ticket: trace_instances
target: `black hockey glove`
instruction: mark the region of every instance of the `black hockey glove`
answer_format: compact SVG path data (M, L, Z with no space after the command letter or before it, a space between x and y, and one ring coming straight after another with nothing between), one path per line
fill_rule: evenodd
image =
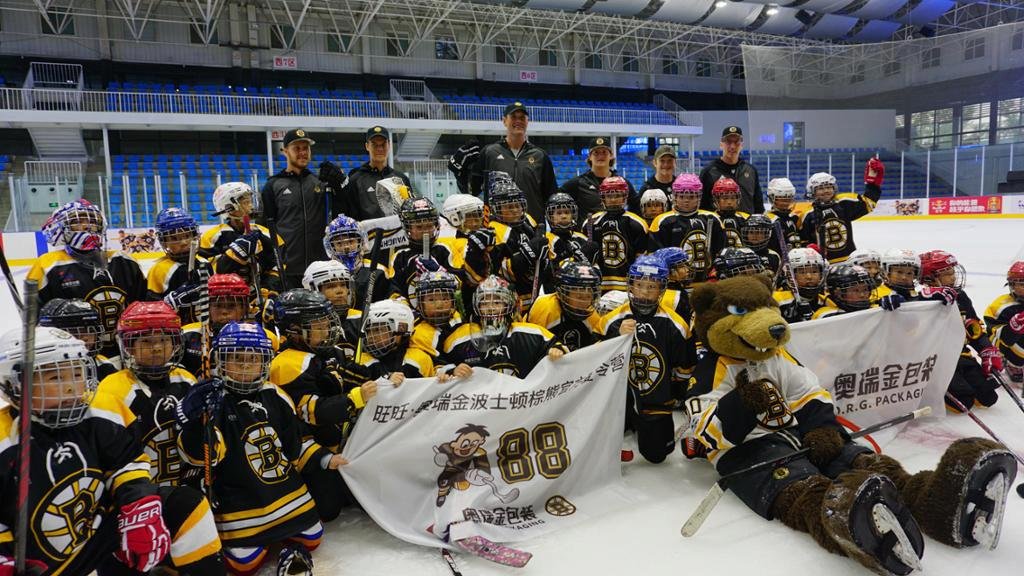
M475 163L480 156L481 150L481 144L477 139L472 139L463 145L450 157L448 166L450 171L455 175L459 177L470 167Z
M248 261L250 257L258 252L262 233L258 230L253 230L235 239L228 248L239 261Z
M348 175L335 164L329 161L325 161L320 164L319 169L318 179L329 187L336 193L340 192L348 183Z
M187 309L195 307L204 308L208 305L208 291L206 283L190 283L181 286L171 291L163 298L164 302L177 312L183 309Z
M470 233L468 239L472 244L482 252L495 245L496 241L496 236L493 229L489 227L483 227Z
M548 239L544 236L538 236L531 239L529 242L521 244L519 248L519 252L526 261L530 263L534 263L540 258L544 251L544 249L548 244Z
M224 391L222 382L216 379L212 379L193 385L179 402L175 410L176 418L180 426L185 426L196 421L204 415L212 416L219 412L223 398Z
M893 311L898 309L905 300L900 294L894 293L885 296L879 299L879 304L885 311Z

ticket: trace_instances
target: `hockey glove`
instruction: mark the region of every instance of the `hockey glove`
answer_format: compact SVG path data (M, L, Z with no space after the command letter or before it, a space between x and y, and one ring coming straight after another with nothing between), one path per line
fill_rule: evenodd
M685 437L681 445L681 450L687 459L705 459L707 456L707 446L696 439L692 437Z
M1008 320L1008 325L1011 330L1017 334L1024 334L1024 311L1017 313Z
M176 311L197 307L205 307L208 302L208 295L207 284L203 283L189 283L181 286L171 291L163 298L164 302Z
M311 553L305 547L300 544L291 543L284 546L280 551L278 565L276 574L279 576L292 575L313 575L313 564Z
M48 570L47 565L39 560L31 559L25 559L25 570L23 574L26 576L35 576L43 574ZM15 572L15 558L3 555L0 555L0 576L22 576Z
M735 387L744 406L756 415L765 413L781 396L775 386L770 380L761 379L750 382L747 369L743 369L735 376Z
M871 157L865 165L864 176L864 182L881 188L884 177L884 173L885 169L882 161L875 157Z
M114 555L129 568L145 573L150 571L162 561L170 550L170 535L162 517L162 503L159 496L153 494L121 507L118 519L118 529L121 535L121 548Z
M982 368L985 378L989 378L994 373L999 373L1003 368L1003 360L998 349L994 346L988 346L980 351L979 355L981 359Z
M956 302L957 294L956 290L950 287L937 287L925 286L920 288L919 292L922 297L928 300L933 300L940 301L945 305L951 305Z
M212 415L218 413L223 397L223 388L221 380L207 380L192 386L178 404L175 410L176 419L180 425L184 426L197 420L205 414Z
M548 239L544 236L539 236L531 239L529 242L521 244L519 248L519 252L525 260L531 264L535 263L541 256L545 247L548 245Z
M456 150L449 160L449 170L458 177L462 175L467 168L473 165L480 156L481 150L481 146L479 140L472 139Z
M900 294L895 293L884 296L879 299L879 304L885 311L893 311L898 309L905 300Z
M468 239L475 247L481 251L486 251L496 243L496 236L494 230L489 227L483 227L470 233Z
M841 454L845 442L838 429L832 426L823 426L809 431L802 438L803 445L809 449L808 460L818 468L823 469Z
M239 262L247 262L251 255L257 254L260 248L261 232L257 230L253 230L237 238L229 245L228 249Z
M336 193L340 192L348 185L348 175L335 164L329 161L325 161L320 164L319 169L318 179L332 189Z

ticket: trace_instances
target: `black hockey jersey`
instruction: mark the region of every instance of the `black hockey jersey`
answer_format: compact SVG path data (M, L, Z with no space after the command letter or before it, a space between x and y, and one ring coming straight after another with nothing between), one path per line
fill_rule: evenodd
M422 257L422 244L418 245L410 244L410 246L395 252L388 266L387 275L391 284L391 294L402 297L414 307L415 301L415 282L423 271L423 264L419 262ZM463 273L463 262L460 254L455 253L447 243L434 242L430 247L430 258L439 266L461 280Z
M212 378L212 343L214 335L210 334L210 326L206 323L196 322L182 327L183 353L181 364L187 372L191 374L200 381ZM269 339L275 352L279 349L279 339L274 332L264 328L264 332Z
M593 344L598 340L597 335L600 324L600 317L595 311L584 321L572 319L564 316L556 294L547 294L538 298L531 308L527 320L528 322L542 327L548 330L571 352Z
M648 228L646 223L640 216L628 211L616 214L601 211L594 214L585 222L585 228L599 247L596 263L602 274L602 292L614 290L625 290L628 270L637 255L645 253L649 250L648 241Z
M704 281L712 267L713 259L727 244L722 224L714 212L699 210L685 215L676 211L669 211L655 218L650 228L653 239L661 247L678 247L684 249L689 256L694 273L694 282Z
M340 350L326 360L317 354L288 348L275 357L270 366L270 382L278 386L288 394L295 406L298 416L310 426L315 440L321 445L333 450L341 445L346 425L354 420L357 409L361 409L365 403L358 388L346 390L339 369L346 361Z
M248 261L243 261L229 249L231 243L244 233L227 224L220 224L209 229L201 235L199 251L200 255L212 261L215 273L221 274L234 273L252 283L252 272ZM269 230L264 226L253 224L251 229L262 233L257 249L257 269L259 276L259 284L261 288L276 291L280 291L281 283ZM284 243L279 235L276 240L279 248Z
M173 290L190 283L205 283L212 274L213 268L210 262L206 259L197 255L192 278L189 278L187 263L179 263L166 256L164 256L157 260L147 274L147 299L152 300L161 300ZM197 311L194 307L184 307L178 310L183 325L202 320L197 315Z
M798 217L789 210L784 211L773 208L764 214L774 223L779 220L788 248L791 249L803 247L804 243L800 236L800 232L798 226ZM775 235L778 233L773 229L773 240L777 246Z
M725 246L739 248L744 247L740 234L740 232L744 226L749 214L741 211L719 211L717 214L724 230L726 241Z
M881 194L881 188L871 184L865 184L865 194L837 194L833 205L825 208L815 208L803 213L798 220L798 226L803 244L816 243L829 263L844 262L856 249L853 237L852 222L870 213L874 208Z
M555 346L559 347L564 351L568 351L555 337L551 332L544 328L531 323L513 322L507 331L505 336L486 352L480 350L473 342L473 335L482 331L477 323L465 323L458 327L445 341L444 352L453 364L465 363L469 365L482 367L520 378L525 377L547 353L548 349Z
M1007 361L1017 366L1024 365L1024 334L1017 334L1008 325L1011 318L1017 314L1024 311L1024 302L1010 294L1003 294L994 300L986 309L984 315L984 321L988 328L990 338L993 344L997 346Z

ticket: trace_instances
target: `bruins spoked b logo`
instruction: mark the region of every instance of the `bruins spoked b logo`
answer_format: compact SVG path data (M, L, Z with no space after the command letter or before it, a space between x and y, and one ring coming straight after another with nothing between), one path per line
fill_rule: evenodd
M32 531L39 547L48 557L57 562L61 562L73 555L90 539L98 526L98 508L105 489L103 476L100 470L88 468L69 475L55 484L40 501L32 516Z
M546 512L554 516L558 516L562 517L571 515L576 512L576 507L564 497L560 495L555 495L546 500L544 508Z
M254 473L265 483L272 484L286 480L291 464L281 456L282 447L279 439L271 424L261 423L252 426L246 430L244 448L247 460Z
M638 341L634 344L631 356L629 383L643 395L650 394L661 380L665 367L665 363L659 351L642 341Z

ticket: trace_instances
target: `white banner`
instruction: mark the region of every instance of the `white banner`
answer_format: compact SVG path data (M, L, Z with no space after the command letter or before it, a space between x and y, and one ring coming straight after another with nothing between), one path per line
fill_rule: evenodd
M792 338L786 349L799 361L817 375L822 386L832 394L837 413L862 428L929 405L935 417L944 414L944 396L964 344L965 330L957 305L945 306L937 302L904 303L898 310L890 312L879 308L791 325Z
M619 337L566 355L558 361L544 360L523 380L478 367L470 378L441 385L434 379L411 379L398 388L383 387L364 409L343 452L350 463L341 469L349 488L376 523L396 537L415 544L444 547L440 537L449 533L452 541L476 535L500 542L521 541L609 511L626 500L612 487L620 481L620 461L631 337Z

